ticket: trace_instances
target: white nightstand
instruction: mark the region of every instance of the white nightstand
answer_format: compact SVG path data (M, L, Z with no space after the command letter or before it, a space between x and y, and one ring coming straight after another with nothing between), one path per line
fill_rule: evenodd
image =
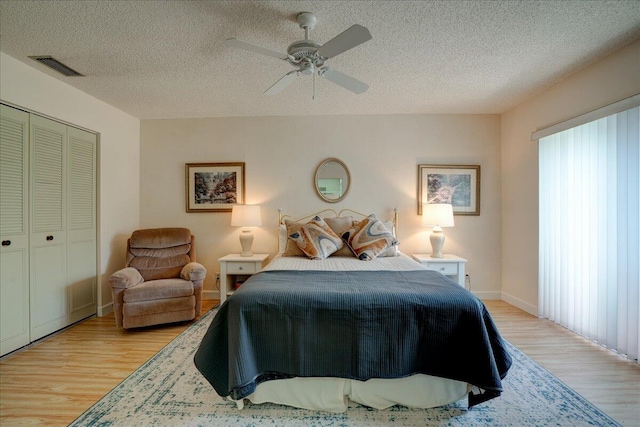
M411 254L412 258L422 264L428 269L437 271L451 278L459 284L460 286L465 287L465 267L466 259L450 254L444 254L442 258L434 258L429 254Z
M267 264L268 254L255 254L249 257L243 257L238 254L229 254L219 259L220 267L220 302L222 304L226 300L227 296L233 294L233 284L240 280L244 281L249 277L263 268Z

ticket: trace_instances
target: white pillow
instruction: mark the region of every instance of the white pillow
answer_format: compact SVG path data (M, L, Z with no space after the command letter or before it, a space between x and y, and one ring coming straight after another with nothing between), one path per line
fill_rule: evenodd
M278 237L278 252L279 254L283 254L287 244L287 237L288 239L286 226L284 224L280 224L279 228Z

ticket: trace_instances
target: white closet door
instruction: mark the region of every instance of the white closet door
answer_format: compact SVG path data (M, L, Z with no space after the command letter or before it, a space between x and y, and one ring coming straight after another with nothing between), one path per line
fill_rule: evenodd
M31 153L31 198L30 273L31 341L36 340L66 326L69 312L67 292L66 239L66 196L67 188L65 184L67 126L32 114L31 119L30 145Z
M70 324L96 313L97 302L96 219L96 149L97 139L95 134L69 127L68 132L67 162L68 176L68 209L67 248L70 315Z
M28 152L29 114L0 104L0 238L2 242L0 249L0 356L29 344L29 289L28 188Z

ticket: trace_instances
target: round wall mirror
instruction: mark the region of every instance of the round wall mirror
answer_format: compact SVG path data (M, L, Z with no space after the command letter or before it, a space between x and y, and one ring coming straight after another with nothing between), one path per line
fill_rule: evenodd
M329 203L335 203L344 199L348 192L351 180L349 171L346 165L340 160L336 158L327 158L319 164L315 171L314 182L316 191L320 198Z

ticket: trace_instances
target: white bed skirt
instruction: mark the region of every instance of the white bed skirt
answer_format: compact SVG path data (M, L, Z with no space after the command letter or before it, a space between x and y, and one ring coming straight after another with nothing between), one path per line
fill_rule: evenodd
M255 392L245 398L255 404L268 403L281 404L304 409L321 410L332 412L345 412L350 401L378 409L385 409L397 404L413 408L428 408L440 406L455 402L466 397L471 387L466 383L422 374L416 374L406 378L394 379L373 379L363 381L335 378L297 378L267 381L258 385ZM244 399L235 401L239 409L244 408Z

